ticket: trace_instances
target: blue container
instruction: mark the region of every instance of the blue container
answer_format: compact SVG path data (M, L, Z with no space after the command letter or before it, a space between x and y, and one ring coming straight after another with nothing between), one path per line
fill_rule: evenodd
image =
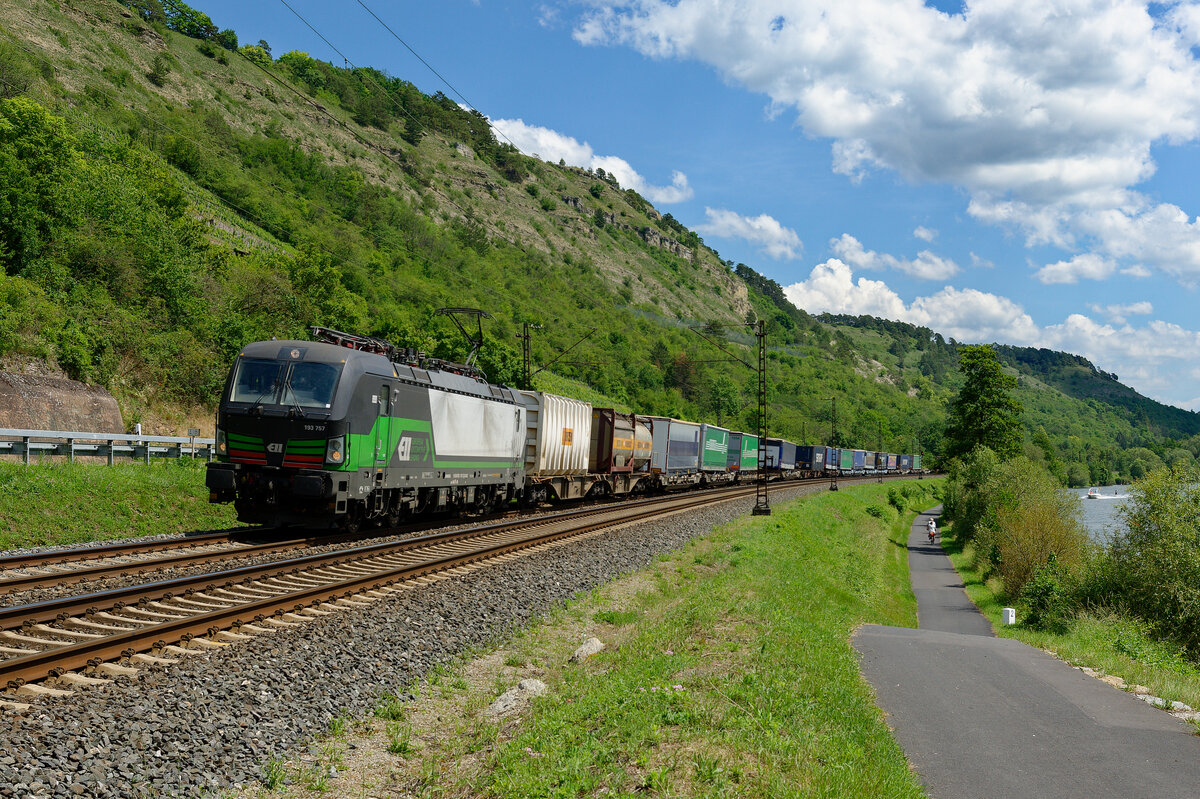
M824 471L826 460L826 447L818 445L816 446L799 446L797 450L797 467L802 470L820 472Z

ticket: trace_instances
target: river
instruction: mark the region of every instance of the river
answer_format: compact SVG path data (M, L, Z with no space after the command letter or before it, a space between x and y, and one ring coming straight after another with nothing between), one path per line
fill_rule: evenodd
M1117 513L1118 509L1125 505L1129 497L1127 484L1096 487L1102 497L1098 499L1086 499L1088 488L1066 489L1071 493L1081 497L1082 514L1081 519L1094 540L1103 542L1109 539L1113 529L1121 524Z

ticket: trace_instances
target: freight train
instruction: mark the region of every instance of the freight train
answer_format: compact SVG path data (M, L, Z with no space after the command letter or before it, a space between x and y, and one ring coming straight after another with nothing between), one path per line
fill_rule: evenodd
M313 327L315 341L260 341L245 346L233 363L218 410L215 461L207 466L206 482L211 502L234 503L240 522L273 526L341 527L353 531L367 522L395 526L405 519L436 513L483 513L517 502L526 506L589 497L620 496L748 481L762 472L770 480L849 474L898 473L920 470L920 456L809 446L684 420L624 413L567 397L492 384L475 368L430 358L378 339Z

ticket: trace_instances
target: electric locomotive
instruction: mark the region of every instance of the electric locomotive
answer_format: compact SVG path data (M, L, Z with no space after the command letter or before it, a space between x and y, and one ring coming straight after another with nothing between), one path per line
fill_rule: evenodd
M233 502L241 522L274 526L295 524L356 529L366 520L378 520L394 526L407 516L437 511L487 511L518 496L524 485L525 407L510 388L489 384L475 368L422 357L414 350L396 348L384 341L322 328L312 328L318 341L260 341L245 346L233 363L218 410L216 438L217 457L205 474L211 502Z

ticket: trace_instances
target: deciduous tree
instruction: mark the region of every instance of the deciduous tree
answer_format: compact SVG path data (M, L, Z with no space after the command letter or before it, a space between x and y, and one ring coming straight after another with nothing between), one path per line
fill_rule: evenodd
M1008 393L1018 385L1016 379L1003 371L992 347L984 345L972 345L961 348L959 367L965 378L964 384L951 406L945 434L945 453L950 457L965 455L979 445L987 446L1004 459L1020 455L1022 438L1020 419L1022 405Z

